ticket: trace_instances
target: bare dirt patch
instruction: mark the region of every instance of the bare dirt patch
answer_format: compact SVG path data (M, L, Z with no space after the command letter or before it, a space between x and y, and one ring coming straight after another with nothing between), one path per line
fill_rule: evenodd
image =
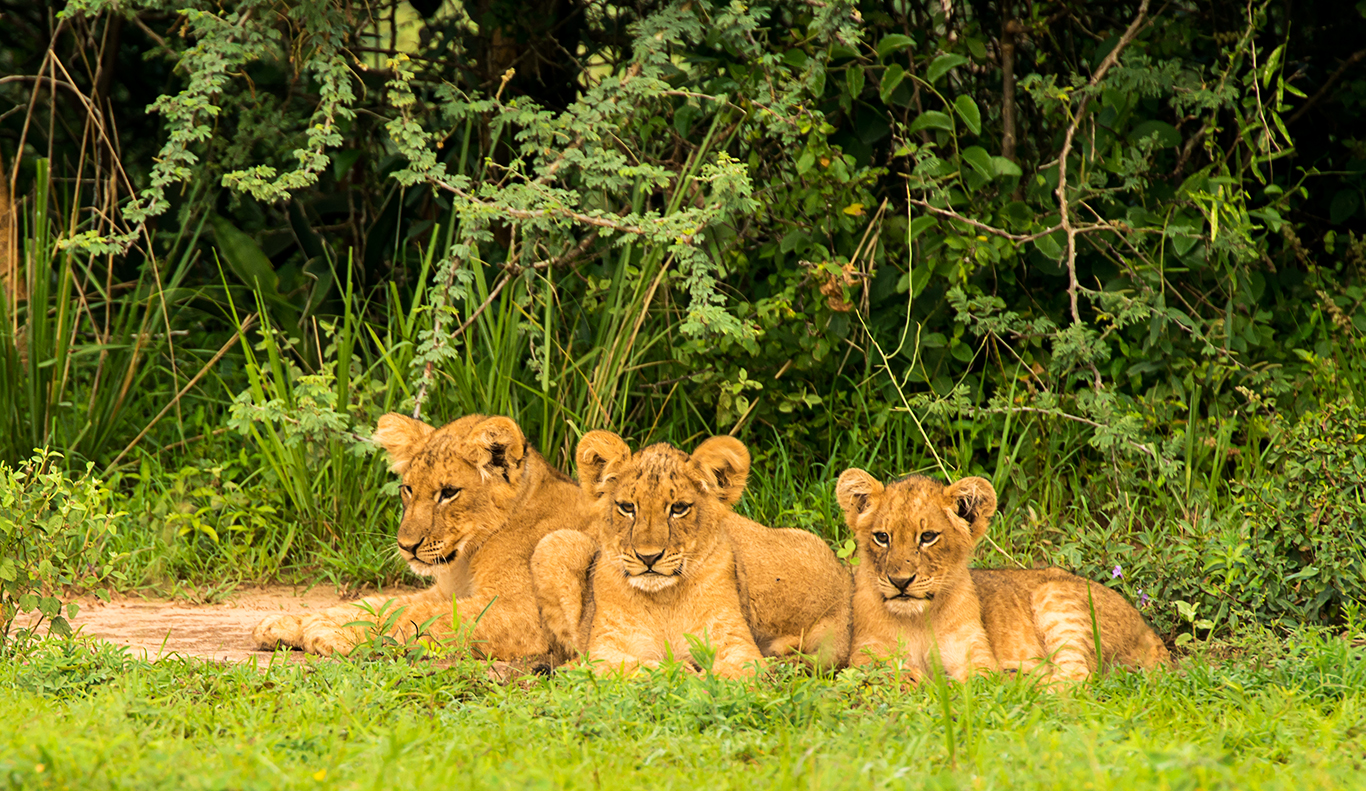
M337 605L343 601L330 586L319 586L312 589L274 586L236 590L219 604L193 604L182 601L118 596L108 603L92 598L79 600L80 609L71 624L87 635L128 648L133 655L151 660L173 655L234 662L251 661L262 667L271 660L273 653L257 649L251 638L252 627L267 615L280 612L310 612ZM304 655L299 652L290 652L290 661L304 661Z

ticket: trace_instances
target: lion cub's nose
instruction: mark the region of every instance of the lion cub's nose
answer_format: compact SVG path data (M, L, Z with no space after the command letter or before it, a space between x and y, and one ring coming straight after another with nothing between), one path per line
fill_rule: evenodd
M652 567L654 563L662 557L663 551L661 551L650 554L643 554L639 551L634 552L637 557L648 569Z
M916 575L913 574L905 577L895 577L889 576L888 581L900 591L904 592L911 582L915 579Z
M425 536L410 544L406 543L400 538L397 541L399 547L404 551L415 554L416 550L421 546L425 539Z

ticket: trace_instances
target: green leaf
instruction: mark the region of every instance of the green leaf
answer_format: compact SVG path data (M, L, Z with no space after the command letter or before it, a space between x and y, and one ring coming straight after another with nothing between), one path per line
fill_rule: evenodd
M296 199L288 202L288 216L290 225L296 238L308 258L317 258L325 255L323 243L320 237L313 231L302 206Z
M980 135L981 129L981 117L979 109L971 97L963 94L954 99L953 106L970 131L975 135Z
M1065 251L1064 244L1066 235L1061 231L1057 231L1051 234L1040 237L1034 240L1035 246L1041 254L1052 260L1059 261L1063 258Z
M311 280L312 284L308 291L307 301L304 308L303 317L313 315L330 293L332 289L334 279L331 267L323 256L319 256L308 261L302 270L307 279Z
M1198 230L1187 225L1169 225L1167 229L1167 236L1172 239L1173 246L1177 254L1183 256L1199 241Z
M50 628L50 632L55 635L63 638L71 636L73 632L67 620L60 616L56 616L51 619Z
M883 103L887 104L890 96L901 83L905 76L904 68L897 64L893 64L886 69L882 77L880 89L880 97Z
M941 129L947 131L953 131L954 126L952 120L946 113L932 110L920 114L910 125L908 132L913 133L928 128Z
M278 277L270 261L252 239L224 218L214 214L212 221L218 248L228 266L243 283L271 297L278 295Z
M848 95L853 98L858 98L862 93L865 83L865 73L861 66L852 65L846 73L846 83Z
M1018 165L1009 159L1002 156L993 156L992 161L995 171L998 176L1011 176L1018 177L1022 176L1022 171Z
M933 84L950 70L958 66L968 62L968 58L957 54L945 54L936 58L927 69L925 77L926 81Z
M13 582L17 578L14 560L10 557L6 557L0 564L0 580Z
M879 58L884 59L889 55L911 45L913 41L909 36L902 34L891 34L881 39L877 46L877 51Z
M937 220L934 216L928 215L923 215L913 219L909 225L909 236L910 240L916 239L926 230L933 227L937 224Z
M985 149L979 146L971 146L961 152L962 159L970 165L983 176L989 179L994 178L996 170L991 157Z
M1157 135L1156 148L1177 147L1182 141L1180 134L1171 124L1157 120L1148 120L1135 127L1128 136L1129 142L1136 142L1142 139Z
M799 229L789 232L781 241L780 248L783 253L787 253L799 248L804 249L810 242L810 236L804 231Z
M1285 48L1284 43L1274 49L1261 68L1262 74L1262 84L1263 88L1269 88L1271 79L1274 76Z
M811 169L815 162L815 154L809 147L800 155L796 163L796 167L798 174L804 174Z
M1355 189L1342 189L1335 194L1330 205L1330 223L1339 224L1352 217L1357 211L1360 205L1360 196Z

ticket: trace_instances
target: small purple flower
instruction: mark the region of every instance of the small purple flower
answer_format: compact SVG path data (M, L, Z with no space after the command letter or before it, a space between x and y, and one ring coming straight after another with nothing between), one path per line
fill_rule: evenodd
M1140 588L1138 590L1140 607L1146 607L1150 599L1148 595Z
M1112 571L1112 579L1117 578L1123 578L1123 574L1122 569L1120 565L1116 565Z

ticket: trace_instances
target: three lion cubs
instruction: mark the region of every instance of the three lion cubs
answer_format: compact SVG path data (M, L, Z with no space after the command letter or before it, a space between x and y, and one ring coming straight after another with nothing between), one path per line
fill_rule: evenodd
M1058 570L968 570L968 562L996 507L995 490L982 478L967 478L947 487L916 475L884 486L862 470L846 470L836 492L859 549L853 582L824 541L804 530L766 528L733 512L750 472L746 446L731 437L713 437L689 455L662 442L633 453L619 435L597 430L584 436L577 451L580 485L549 466L527 443L516 423L505 417L468 416L438 429L398 414L382 416L375 435L403 482L398 551L415 572L435 578L432 589L393 600L379 595L363 601L372 609L403 607L389 637L411 640L424 625L439 638L457 623L472 624L471 645L481 655L502 659L548 655L555 662L586 652L600 672L657 664L671 654L700 666L708 657L692 655L708 643L712 672L728 678L752 673L761 658L801 652L827 668L894 658L922 675L939 662L957 680L982 669L1051 670L1055 678L1082 679L1104 661L1147 667L1171 661L1164 646L1120 594ZM366 637L351 603L312 614L267 617L253 632L261 647L287 645L322 654L347 653ZM1102 657L1094 655L1099 630Z

